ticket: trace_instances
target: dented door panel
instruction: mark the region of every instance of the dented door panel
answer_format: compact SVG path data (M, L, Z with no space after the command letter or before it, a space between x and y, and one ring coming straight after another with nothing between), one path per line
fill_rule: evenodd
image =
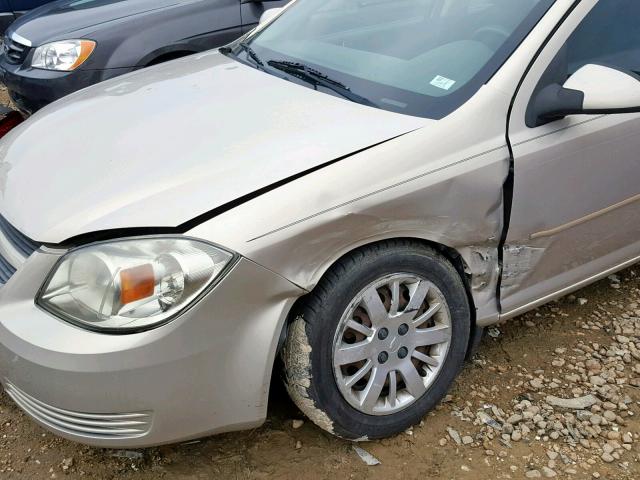
M504 266L501 285L501 302L504 316L509 316L540 299L549 300L556 293L563 293L582 284L584 280L621 265L640 254L640 185L637 180L637 173L640 169L640 137L636 134L640 128L640 116L636 114L591 116L572 116L532 129L524 124L525 112L535 87L552 60L596 2L588 1L581 4L567 20L545 49L525 80L515 102L511 118L509 135L513 153L513 202L508 234L504 248Z
M514 146L515 170L514 199L509 235L505 248L502 296L503 306L508 310L532 299L544 296L622 262L640 253L640 186L637 180L637 173L640 169L640 137L636 134L640 126L640 118L636 115L598 117L585 120L565 120L567 129Z

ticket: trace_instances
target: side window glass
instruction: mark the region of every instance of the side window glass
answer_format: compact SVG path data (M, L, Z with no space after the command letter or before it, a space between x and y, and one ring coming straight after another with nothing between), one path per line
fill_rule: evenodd
M568 76L574 73L581 67L590 63L599 63L640 74L640 0L600 0L597 4L570 38L567 44L568 66Z
M532 95L526 114L526 125L532 128L540 125L534 106L535 101L540 91L553 84L564 85L570 76L586 64L601 64L640 75L640 0L599 0L570 37L546 70Z

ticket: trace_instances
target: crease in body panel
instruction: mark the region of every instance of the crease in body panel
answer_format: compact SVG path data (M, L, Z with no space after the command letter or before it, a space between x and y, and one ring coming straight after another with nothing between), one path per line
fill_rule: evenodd
M309 220L338 209L352 204L359 201L407 184L425 177L456 166L491 153L508 148L505 144L465 158L447 165L430 170L421 174L371 192L333 206L310 215L250 239L246 243L250 243L282 231Z

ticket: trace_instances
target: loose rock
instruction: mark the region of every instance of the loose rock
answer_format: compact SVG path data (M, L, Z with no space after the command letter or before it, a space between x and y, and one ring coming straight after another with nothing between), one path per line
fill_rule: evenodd
M575 410L585 410L598 403L598 399L592 395L587 395L582 397L570 399L564 399L549 395L545 398L546 403L552 406L566 409Z
M605 451L601 457L604 462L609 463L613 462L615 459L610 453L606 453Z
M460 435L456 430L450 427L446 429L450 437L457 445L461 445L462 443Z
M353 449L365 464L369 466L373 466L380 465L381 462L375 457L371 454L365 450L355 445L352 446Z

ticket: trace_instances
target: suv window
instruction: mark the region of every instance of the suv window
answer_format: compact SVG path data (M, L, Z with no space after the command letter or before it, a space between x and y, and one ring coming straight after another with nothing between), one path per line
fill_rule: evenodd
M584 65L591 63L599 63L640 74L640 27L638 23L640 19L640 0L600 0L597 4L570 38L567 44L568 64L568 75L572 74Z

